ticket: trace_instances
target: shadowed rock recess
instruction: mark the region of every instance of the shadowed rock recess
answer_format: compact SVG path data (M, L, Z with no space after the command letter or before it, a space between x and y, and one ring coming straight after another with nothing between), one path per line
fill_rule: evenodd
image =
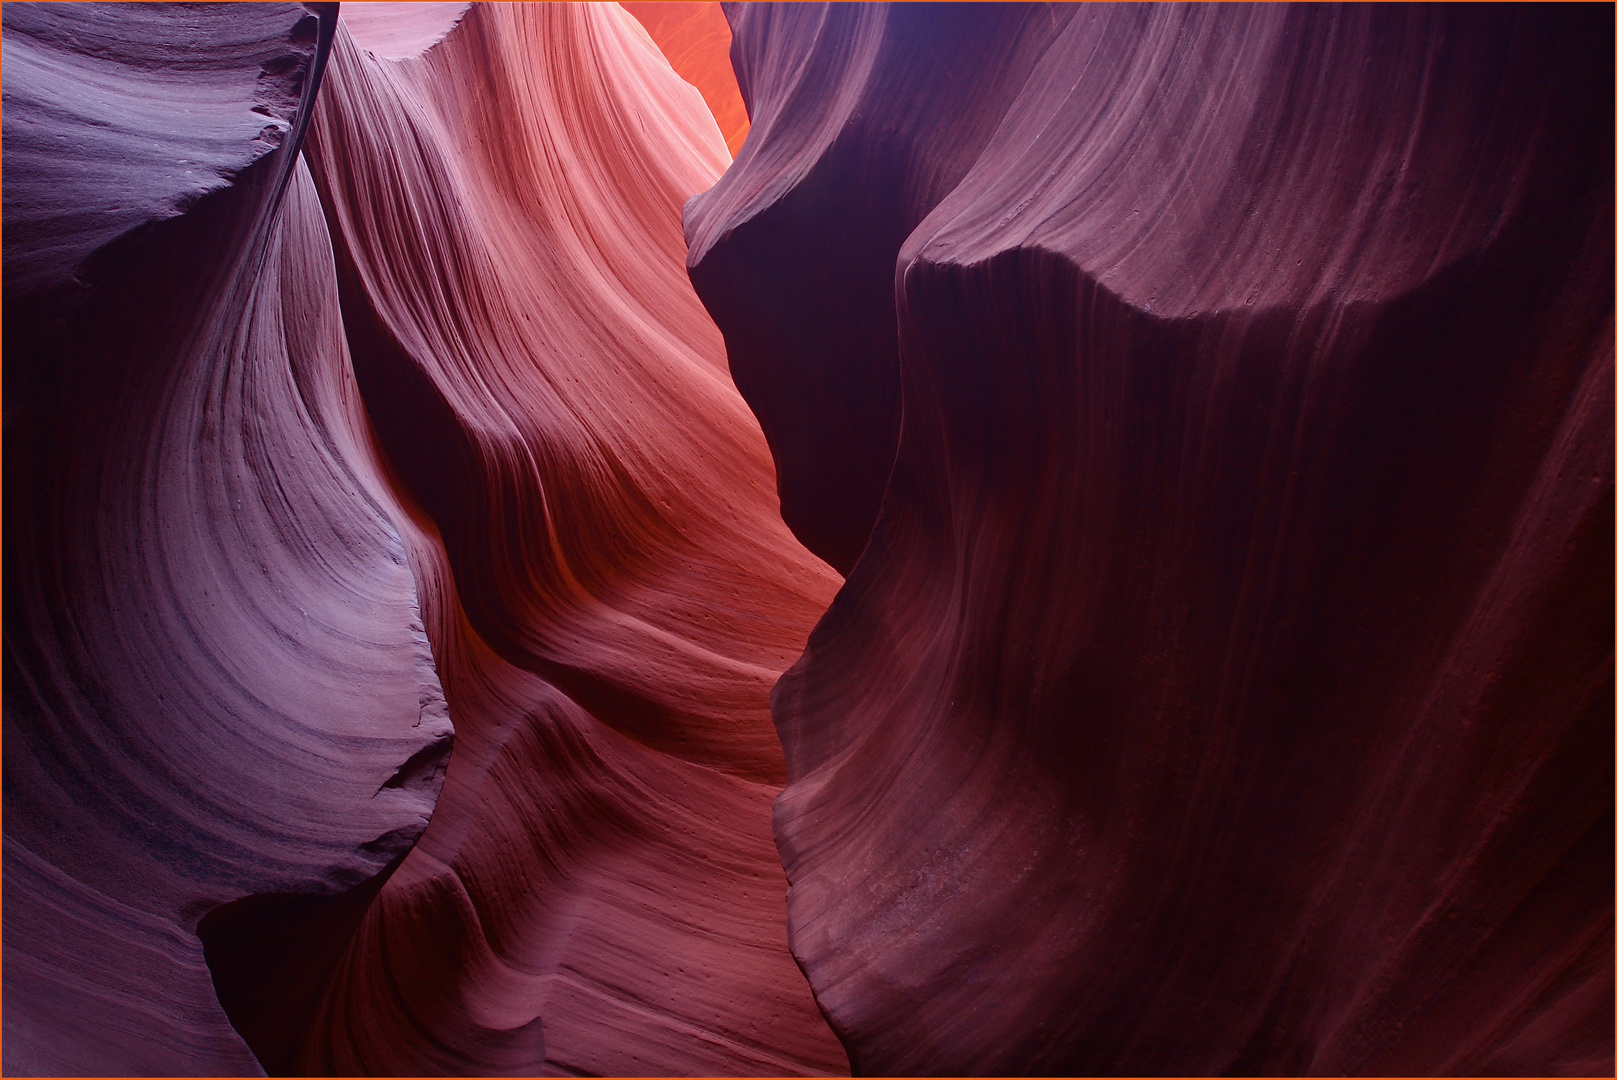
M37 4L4 5L4 1072L10 1075L1610 1075L1613 1065L1613 15L1610 6L939 4Z

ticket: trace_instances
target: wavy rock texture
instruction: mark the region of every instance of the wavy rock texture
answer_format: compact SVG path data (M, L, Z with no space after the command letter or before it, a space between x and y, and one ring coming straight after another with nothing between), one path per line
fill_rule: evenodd
M1609 1073L1612 1067L1612 189L1610 8L784 4L731 7L733 37L703 5L185 5L5 5L5 1071L11 1074L764 1074L883 1073Z
M766 445L723 370L722 343L684 277L679 205L718 177L728 156L710 114L626 16L612 6L478 6L430 53L396 65L372 59L339 33L306 150L336 239L344 316L361 390L399 482L417 508L411 557L460 741L430 830L370 908L295 1065L314 1072L804 1073L847 1067L784 946L784 879L768 832L768 807L786 773L766 708L769 688L797 653L838 579L793 541L777 515Z
M668 0L664 2L629 2L620 5L642 24L666 59L682 79L697 87L720 129L732 156L738 153L751 124L729 57L731 34L721 8L717 3L699 3Z
M1006 5L990 14L975 5L852 5L839 8L794 5L731 9L738 33L732 52L754 131L734 170L696 202L687 231L692 279L724 333L734 380L759 417L776 461L782 516L805 545L845 575L859 558L874 522L896 451L899 409L897 321L891 284L898 248L976 158L1040 53L1074 7Z
M459 22L471 5L466 3L400 2L368 2L363 1L341 3L340 20L357 45L382 59L401 60L418 56L440 40Z
M307 172L288 154L313 94L335 13L311 14L300 5L167 9L32 5L5 10L6 162L5 901L5 1070L18 1074L223 1074L261 1071L217 1004L196 926L218 904L259 893L341 894L376 876L420 835L432 806L451 732L411 578L346 367L329 244Z
M725 334L733 369L776 454L785 520L849 580L773 698L792 780L776 805L776 834L788 872L792 946L857 1071L881 1074L1608 1073L1612 1066L1611 717L1612 225L1609 9L737 5L727 9L754 129L731 171L686 209L692 279Z
M779 521L766 443L724 370L721 339L685 279L678 208L729 163L723 140L698 92L678 79L635 22L613 5L365 10L345 18L292 5L138 8L41 5L6 9L6 876L6 1071L37 1073L804 1073L845 1072L846 1062L785 946L785 880L769 832L770 803L786 777L767 697L840 582Z

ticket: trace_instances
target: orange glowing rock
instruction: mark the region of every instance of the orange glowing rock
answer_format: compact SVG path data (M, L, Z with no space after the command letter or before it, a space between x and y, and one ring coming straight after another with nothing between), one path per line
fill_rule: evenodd
M749 129L748 113L729 58L731 32L719 2L678 2L628 2L620 5L640 21L679 76L698 88L719 126L732 156L738 153Z

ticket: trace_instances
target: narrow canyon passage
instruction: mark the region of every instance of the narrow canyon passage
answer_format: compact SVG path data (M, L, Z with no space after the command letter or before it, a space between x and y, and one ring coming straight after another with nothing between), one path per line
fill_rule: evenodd
M738 1074L846 1071L846 1063L785 946L784 878L769 834L770 804L786 774L767 709L769 688L796 655L839 582L785 530L774 505L771 462L756 423L727 378L721 341L684 274L679 207L718 178L728 156L704 102L674 75L634 22L609 4L472 7L448 36L418 60L375 59L339 25L304 152L333 239L340 306L355 375L379 444L415 513L403 529L457 737L431 825L369 907L286 1069L311 1073L501 1072Z
M1610 6L752 3L35 4L4 6L4 1072L13 1075L1609 1075L1612 1066L1613 30Z
M108 611L94 599L68 603L108 639L69 643L43 629L6 653L20 667L53 644L107 681L140 664L156 685L140 701L85 704L85 730L138 729L153 755L68 774L128 810L86 831L140 878L162 854L119 833L151 826L173 835L202 784L221 783L220 806L179 844L244 863L210 876L180 874L140 912L170 938L196 925L206 954L153 961L155 983L183 965L191 1009L151 1026L136 986L87 986L66 966L8 965L7 1065L25 1070L252 1072L253 1057L272 1074L826 1074L848 1067L786 946L784 877L770 832L771 803L787 774L767 700L841 580L793 539L778 515L769 449L728 377L722 341L686 278L680 207L730 163L716 120L634 20L612 4L362 9L350 20L287 6L249 26L228 9L197 9L191 25L152 16L146 46L188 35L208 46L257 30L265 52L303 46L304 84L288 115L305 127L219 190L156 227L93 281L85 341L42 345L39 363L74 361L90 369L50 391L59 421L27 432L39 458L96 457L35 496L79 528L124 534L118 549L72 540L15 545L59 576L91 576L142 592ZM73 804L23 780L41 724L7 736L9 859L51 861L53 817ZM109 854L76 844L67 854L97 939L57 943L117 967L113 917L129 894L95 865ZM39 50L41 71L84 38L83 15L55 6L8 16L8 40ZM127 350L169 370L144 398L121 386L105 407L130 413L121 427L86 413L80 381L117 374ZM254 865L258 805L304 800L277 838L308 864L271 876ZM8 957L28 955L29 881L9 866ZM133 48L116 86L136 109L168 73ZM145 621L166 602L187 638L130 642L122 610ZM184 503L152 517L145 505L152 473ZM7 703L8 725L48 714L46 702ZM270 714L249 746L234 744L253 706ZM128 512L88 497L93 484L128 492ZM8 635L54 606L26 597ZM106 35L129 31L124 8L101 9ZM267 615L278 649L251 637ZM319 782L324 758L350 790ZM6 680L21 698L37 666ZM129 789L148 791L155 806L129 807ZM219 249L228 271L190 259ZM211 565L214 587L186 587ZM128 463L131 443L157 460Z

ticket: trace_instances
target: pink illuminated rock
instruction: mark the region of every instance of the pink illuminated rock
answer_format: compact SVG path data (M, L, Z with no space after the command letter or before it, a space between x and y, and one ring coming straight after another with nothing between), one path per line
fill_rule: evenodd
M338 1075L1609 1074L1612 1066L1612 15L1610 7L1234 5L515 4L5 5L4 1072L13 1075Z
M348 0L341 5L339 19L357 45L383 59L407 59L421 54L444 37L462 18L470 5L466 3L399 2L372 2Z
M658 2L630 2L620 5L643 25L667 60L682 79L697 87L719 126L732 155L738 153L751 124L729 57L731 34L720 4L713 2L682 2L678 0Z
M767 699L839 582L779 521L767 446L725 371L721 341L685 276L679 207L728 163L724 142L698 91L678 78L638 26L616 6L509 7L427 13L406 6L313 15L297 7L7 9L7 265L6 1070L26 1073L836 1073L847 1064L786 947L784 878L770 834L771 803L786 774ZM303 140L319 68L330 57L312 132ZM459 749L444 776L452 713Z
M767 823L785 769L766 708L769 688L795 655L838 580L791 539L776 512L766 445L724 372L721 343L684 276L679 205L717 178L727 154L707 108L614 6L479 6L423 57L394 65L365 56L340 31L306 151L334 229L346 328L366 406L400 485L418 509L409 545L459 742L430 831L369 909L313 1029L285 1042L289 1068L319 1072L804 1073L846 1068L785 946L783 879Z

